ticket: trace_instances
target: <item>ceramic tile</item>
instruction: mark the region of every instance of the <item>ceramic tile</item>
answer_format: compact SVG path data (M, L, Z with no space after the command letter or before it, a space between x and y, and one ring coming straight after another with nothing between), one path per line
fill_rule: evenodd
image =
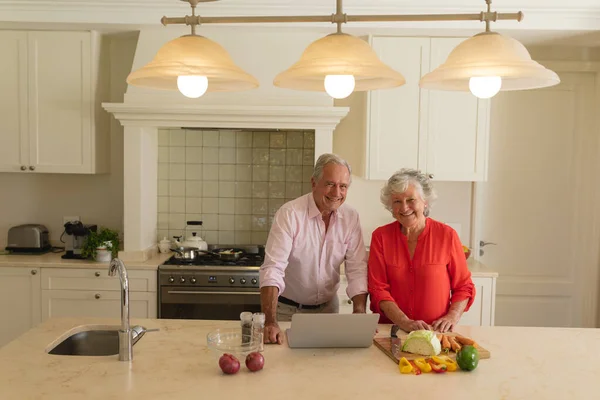
M202 190L203 182L201 181L191 181L187 180L185 184L186 197L201 197L202 195Z
M235 201L235 207L234 205L235 214L246 215L252 214L252 199L236 198Z
M217 213L213 213L207 214L205 209L202 220L203 221L203 225L202 225L204 230L218 230L218 226L219 222L218 215Z
M165 239L170 240L171 237L170 237L168 229L158 229L157 232L156 241L158 242L161 240Z
M302 153L303 155L303 159L302 164L306 166L314 166L316 159L315 161L315 156L314 149L304 149Z
M263 232L253 231L252 234L252 244L265 245L267 241L268 233L267 231Z
M172 129L170 130L170 134L169 145L172 146L185 146L185 131L180 129Z
M186 147L185 152L185 162L188 164L200 164L202 163L203 155L203 151L201 147Z
M219 214L219 231L224 231L229 230L233 231L234 229L234 215L227 215Z
M202 209L205 214L217 214L219 209L218 202L218 198L203 198L202 201Z
M167 213L159 213L158 215L157 222L158 226L156 226L160 229L168 229L169 227L170 215Z
M224 198L234 198L235 196L235 182L230 182L220 181L219 184L219 197Z
M277 166L271 165L269 168L269 181L272 182L280 182L285 181L285 167L283 166Z
M285 198L285 191L286 187L285 186L286 182L269 182L269 192L268 197L270 198L274 198L281 199Z
M252 182L252 193L254 198L268 198L269 196L269 183L267 182Z
M234 214L235 212L235 199L233 198L226 198L220 197L219 200L219 213L220 215L227 214Z
M286 169L286 182L302 182L302 168L304 167L298 166L287 166Z
M237 148L236 151L236 163L239 164L252 164L252 149L250 148Z
M236 230L234 233L234 240L235 240L233 244L238 245L247 245L252 244L252 232L250 231L242 231Z
M234 148L223 148L223 147L219 149L219 164L235 164L236 162L236 149Z
M269 158L269 164L272 165L284 166L286 162L286 150L284 149L270 149Z
M236 147L236 131L222 130L220 132L220 138L219 147L223 148L224 147Z
M164 179L160 179L158 182L158 196L168 196L169 192L169 182L171 181Z
M181 180L170 180L169 183L169 196L175 197L176 196L184 197L186 196L185 185L185 181Z
M286 133L284 132L271 132L270 135L270 147L273 148L285 148L286 146Z
M288 131L287 134L287 146L285 146L289 149L302 149L303 147L304 136L302 131Z
M234 164L223 164L219 166L219 181L227 181L234 182L236 179L236 165Z
M265 215L253 215L251 216L252 220L252 231L267 231L268 229L268 217Z
M231 231L219 231L218 236L218 243L221 244L226 245L233 244L235 240L235 234L233 230L229 230Z
M170 195L169 200L169 211L171 214L174 213L185 213L185 197L171 197Z
M235 197L238 198L251 198L252 196L252 183L250 182L236 182Z
M169 211L169 197L163 196L159 196L158 199L157 208L159 213L168 213Z
M219 191L219 187L220 183L217 181L204 181L203 184L202 193L204 198L217 197L218 197Z
M236 165L236 180L239 181L252 181L252 172L253 170L252 165Z
M170 149L169 147L158 147L158 162L161 163L168 163L170 158L169 159Z
M315 132L313 131L305 131L304 134L304 142L303 147L306 149L314 149L315 145Z
M302 180L303 182L307 182L310 181L314 171L314 168L311 166L303 166L302 171Z
M171 230L179 230L179 232L184 229L185 225L185 214L181 213L181 214L170 213L169 215L168 213L168 229Z
M203 151L202 156L202 163L205 164L218 164L219 162L219 149L217 149L209 147L203 147L202 150Z
M169 179L180 180L185 180L185 164L169 164Z
M218 181L219 179L219 165L217 164L203 164L203 172L202 176L204 181Z
M286 154L285 161L287 166L301 166L303 163L303 154L302 150L298 149L288 149L290 148L286 149Z
M235 215L235 230L238 231L251 231L252 223L252 216L250 215Z
M265 164L269 164L269 149L267 148L253 148L253 153L252 164L256 165Z
M252 132L245 131L243 132L237 132L236 135L236 145L238 149L241 148L252 148L253 134Z
M285 197L288 198L296 198L302 195L302 183L298 182L286 182L285 193Z
M169 162L172 163L185 163L185 147L175 147L171 146L170 148L169 146Z
M219 131L212 131L208 130L202 132L203 140L203 147L219 147L220 137Z
M270 145L270 134L269 132L265 132L255 131L257 132L253 132L253 148L268 148Z
M283 199L269 199L268 204L268 214L270 215L274 215L285 202L285 200Z
M161 146L169 146L170 140L170 131L167 129L159 129L158 132L158 145Z
M261 215L265 214L264 215L268 214L268 201L267 199L263 199L253 198L252 201L252 214Z
M203 132L200 130L194 129L190 129L185 131L186 133L186 147L201 147L203 144Z
M157 173L159 181L160 180L168 180L170 176L170 165L166 163L159 163L158 165L158 169Z
M267 165L254 165L253 167L252 180L255 182L267 182L269 179L269 166Z
M204 233L204 237L205 241L209 244L219 244L219 232L217 231L205 231Z
M202 199L200 198L188 197L190 198L186 198L185 212L188 213L201 213L202 211Z
M202 180L203 176L202 173L203 165L201 164L186 164L186 180Z

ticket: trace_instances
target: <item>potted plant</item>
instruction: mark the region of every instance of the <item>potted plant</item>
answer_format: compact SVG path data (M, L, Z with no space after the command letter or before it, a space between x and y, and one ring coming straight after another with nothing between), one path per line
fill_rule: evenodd
M100 228L95 232L90 232L87 236L82 249L82 255L89 258L93 258L97 261L104 262L110 262L111 259L117 257L120 243L119 235L118 231L112 230L108 228Z

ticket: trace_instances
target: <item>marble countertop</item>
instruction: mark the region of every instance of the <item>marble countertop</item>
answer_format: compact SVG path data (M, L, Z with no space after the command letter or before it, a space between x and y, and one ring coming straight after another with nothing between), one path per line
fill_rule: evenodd
M159 332L149 332L134 347L134 359L131 363L118 361L117 356L97 357L54 356L46 354L45 349L67 331L82 324L118 324L119 320L77 319L50 319L0 349L0 396L3 400L52 399L190 399L209 398L242 399L397 399L408 393L422 399L570 399L593 398L597 392L598 369L593 359L600 351L600 329L535 328L519 327L460 327L458 331L475 339L491 352L491 359L481 360L476 371L444 374L401 375L396 365L375 346L364 349L291 349L284 345L265 345L265 369L252 374L243 366L238 374L230 376L222 374L217 364L217 359L206 346L206 334L217 328L240 326L234 321L164 320L131 320L148 328L160 328ZM389 326L381 325L379 335L389 335Z
M63 268L86 268L95 269L101 266L107 266L108 263L97 262L92 260L62 259L63 252L59 253L48 253L40 255L20 255L16 254L6 255L0 255L0 266L23 267L32 268L30 267ZM158 266L173 255L170 253L164 254L158 253L157 255L148 260L142 262L132 261L125 261L127 268L141 270L139 269L157 270Z

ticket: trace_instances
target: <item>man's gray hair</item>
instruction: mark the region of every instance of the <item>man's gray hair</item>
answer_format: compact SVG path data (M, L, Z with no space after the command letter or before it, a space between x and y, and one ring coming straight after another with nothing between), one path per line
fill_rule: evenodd
M391 197L394 194L400 194L405 192L412 183L421 197L428 205L424 211L424 215L428 217L430 207L437 197L437 195L431 181L426 174L414 169L404 168L394 173L381 190L380 201L388 211L392 212Z
M322 178L323 172L324 167L329 164L335 164L345 166L348 170L350 176L349 183L350 184L352 180L351 176L352 172L350 165L342 158L335 154L329 153L325 153L320 156L316 162L313 173L312 178L317 182Z

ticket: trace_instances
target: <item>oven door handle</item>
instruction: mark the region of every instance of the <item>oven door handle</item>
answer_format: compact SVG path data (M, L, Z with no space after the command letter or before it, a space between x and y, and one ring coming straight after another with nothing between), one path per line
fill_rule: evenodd
M217 292L213 291L184 291L172 290L174 291L169 291L166 293L171 294L181 294L204 295L208 295L206 294L212 295L216 294L223 295L258 295L261 293L259 292L233 292L229 291L225 292L221 291Z

